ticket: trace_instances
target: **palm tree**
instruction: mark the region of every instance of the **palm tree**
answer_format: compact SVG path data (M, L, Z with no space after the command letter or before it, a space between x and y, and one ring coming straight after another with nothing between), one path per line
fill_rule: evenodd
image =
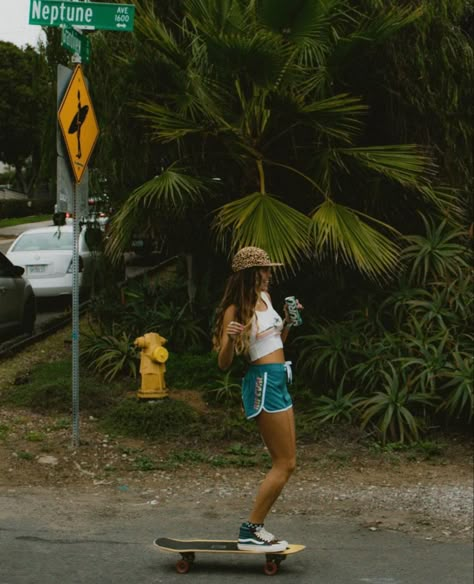
M399 261L398 233L387 220L367 211L373 190L408 194L407 213L425 203L438 204L440 191L431 186L435 168L421 148L413 144L391 145L368 143L364 125L368 109L359 96L352 95L344 80L344 67L363 45L376 46L422 15L422 8L394 7L387 9L378 0L364 1L358 10L350 0L303 0L295 4L284 0L185 0L175 19L159 19L150 0L137 2L135 49L122 57L133 67L147 58L154 75L159 75L162 82L158 94L146 94L136 105L154 140L167 145L175 158L128 197L117 215L109 243L109 253L117 256L127 243L138 220L172 223L192 216L207 234L209 226L216 245L228 253L246 244L266 248L272 257L295 270L303 259L327 256L351 265L373 279L380 279L393 272Z

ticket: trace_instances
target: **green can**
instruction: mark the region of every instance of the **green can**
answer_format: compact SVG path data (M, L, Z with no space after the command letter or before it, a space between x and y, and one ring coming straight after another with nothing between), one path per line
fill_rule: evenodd
M284 300L288 310L288 314L291 320L291 326L300 326L303 322L299 309L297 308L298 304L297 300L295 296L289 296Z

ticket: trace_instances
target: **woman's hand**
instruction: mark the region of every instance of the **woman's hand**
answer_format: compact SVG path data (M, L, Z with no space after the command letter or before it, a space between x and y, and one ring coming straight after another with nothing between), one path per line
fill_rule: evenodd
M291 326L292 322L292 320L289 314L287 304L285 303L283 307L284 315L285 315L284 319L284 323L285 327L287 327ZM303 310L304 306L302 305L298 299L296 299L296 306L298 310Z
M244 325L235 321L231 321L227 326L226 328L226 332L229 337L234 340L236 336L241 335L244 329Z

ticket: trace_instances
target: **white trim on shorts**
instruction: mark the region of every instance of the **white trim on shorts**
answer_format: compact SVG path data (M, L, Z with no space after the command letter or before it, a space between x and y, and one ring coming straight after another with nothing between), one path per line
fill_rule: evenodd
M260 408L253 414L252 415L247 417L248 420L252 419L259 415L264 409L265 398L266 392L267 380L268 374L266 371L263 376L263 382L262 395Z

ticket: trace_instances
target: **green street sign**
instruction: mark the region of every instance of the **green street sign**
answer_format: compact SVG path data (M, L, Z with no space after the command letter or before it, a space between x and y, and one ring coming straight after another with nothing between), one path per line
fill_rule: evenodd
M134 22L135 5L91 2L72 2L68 0L31 0L29 18L29 24L34 25L59 27L64 25L75 26L88 30L99 30L132 31Z
M69 27L64 27L62 30L62 37L61 41L62 47L74 54L78 54L80 57L82 62L86 63L89 61L90 51L90 41L86 36Z

